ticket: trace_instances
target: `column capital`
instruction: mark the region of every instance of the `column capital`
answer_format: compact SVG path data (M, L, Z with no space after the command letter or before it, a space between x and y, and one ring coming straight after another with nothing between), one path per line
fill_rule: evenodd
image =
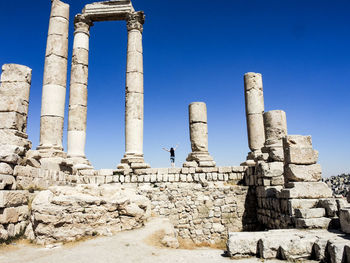
M145 21L145 16L143 11L139 11L137 12L132 12L127 14L126 19L127 23L127 27L128 31L135 29L139 30L142 34L143 29L143 25Z
M75 33L78 32L82 32L88 34L89 34L90 28L93 24L92 20L89 17L79 14L75 16L74 23Z

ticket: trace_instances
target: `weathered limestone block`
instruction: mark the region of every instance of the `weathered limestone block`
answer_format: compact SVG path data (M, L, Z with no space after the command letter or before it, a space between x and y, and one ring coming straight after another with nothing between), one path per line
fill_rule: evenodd
M295 209L295 216L299 218L305 218L303 219L314 218L320 218L325 216L326 215L325 210L324 208L313 208L309 209Z
M334 198L325 198L327 199L322 198L321 200L320 198L317 206L325 209L327 217L334 217L338 216L338 207L337 200Z
M346 208L344 208L340 209L339 214L340 222L341 226L341 230L346 233L349 234L350 234L350 207Z
M67 75L66 71L65 71L67 67L67 59L53 54L45 58L44 76L44 80L43 84L46 85L58 85L64 87L66 87Z
M347 260L346 257L344 249L346 245L349 245L349 241L341 240L335 239L337 240L329 240L327 246L328 258L328 262L333 263L339 263L348 262L348 258Z
M16 188L16 182L14 177L10 175L8 175L0 174L0 190L15 190Z
M0 191L0 208L11 207L23 205L26 205L28 202L28 198L29 194L28 191L22 191L18 190L14 191L8 190L4 190Z
M272 162L268 163L264 162L260 162L258 168L258 172L260 172L263 177L276 177L283 176L284 170L284 163L282 162Z
M78 105L71 105L69 108L69 121L68 130L72 130L85 131L86 129L87 108L86 106Z
M289 135L283 139L283 146L284 150L285 160L287 164L316 164L318 157L318 152L312 148L312 143L311 136Z
M64 120L62 117L46 116L42 116L41 119L41 127L40 138L41 145L42 147L46 147L55 146L59 148L62 147L63 129L63 124Z
M255 256L257 255L257 244L260 239L266 236L267 232L230 232L228 237L227 246L227 251L228 255L232 258L241 258Z
M30 68L22 65L14 64L4 64L2 67L1 81L2 83L7 82L26 82L29 84L31 83L32 71Z
M191 147L193 152L200 151L207 151L208 149L208 129L206 124L200 123L193 123L191 124L190 125L190 129Z
M68 36L66 33L64 36L61 34L56 34L58 33L54 34L48 35L47 41L46 56L55 55L59 56L64 57L68 54ZM60 21L58 21L63 28L59 28L61 32L66 26L66 22L65 21L60 19Z
M70 104L73 105L78 105L87 106L87 89L86 85L77 83L72 83L70 87Z
M0 163L0 174L11 175L13 174L13 165L6 163L2 162L4 163Z
M131 189L123 190L120 186L104 185L100 187L91 185L87 186L81 185L74 187L51 187L50 190L40 192L33 201L32 206L32 216L36 223L33 228L37 243L42 244L46 244L56 242L73 241L84 236L90 236L95 234L104 235L109 235L114 232L125 230L129 230L141 227L150 215L151 202L145 197L138 195Z
M316 229L320 228L322 229L326 229L328 228L331 221L331 219L330 218L322 217L320 218L308 218L306 219L302 218L298 218L295 220L295 224L296 228L305 228Z
M3 144L1 145L0 146L0 162L3 162L13 164L17 164L21 159L21 157L22 155L23 157L25 148L14 145L9 145Z
M328 186L328 185L322 182L294 182L292 183L288 183L287 185L288 189L283 189L280 194L280 198L288 198L305 199L326 198L332 197L332 191Z
M282 147L282 140L286 135L287 137L287 127L286 114L284 111L280 110L273 110L264 113L264 121L265 135L266 139L265 142L265 146L272 145L277 145Z
M29 102L29 97L31 84L27 82L21 81L14 81L12 82L3 82L1 83L0 92L0 96L3 97L16 97L24 101Z
M301 165L289 164L285 166L285 175L288 181L301 182L305 181L306 182L317 182L321 180L322 178L322 170L320 165L319 164L307 165Z
M15 112L23 115L27 115L28 111L28 102L24 100L17 97L10 97L6 96L2 97L1 95L0 100L0 112Z
M17 131L18 130L8 129L0 129L0 145L6 144L10 145L14 145L22 147L26 149L27 150L31 148L31 143L28 139L27 141L28 136L25 133Z
M0 112L0 129L13 129L17 130L21 132L25 132L26 131L27 123L27 119L26 115L23 115L16 112Z
M252 115L247 115L247 119L248 131L249 146L252 151L256 151L261 149L263 147L265 140L264 130L262 128L264 124L262 114L250 114Z

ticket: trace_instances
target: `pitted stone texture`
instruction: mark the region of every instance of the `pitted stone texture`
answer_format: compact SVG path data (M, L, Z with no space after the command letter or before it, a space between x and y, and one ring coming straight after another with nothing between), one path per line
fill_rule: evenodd
M312 148L312 143L311 136L291 135L287 135L283 140L283 144L285 160L287 164L315 164L318 159L318 152Z
M249 148L253 151L259 150L263 147L265 142L264 125L263 117L264 107L263 89L262 78L261 74L257 73L246 73L244 76L245 98L245 102L247 123L248 136Z
M146 219L150 216L150 201L146 198L136 194L132 189L124 190L117 186L80 186L74 187L53 187L49 190L40 192L33 201L32 206L32 216L36 223L34 226L34 232L37 244L46 244L56 242L73 241L82 237L96 234L103 235L110 235L114 232L125 230L129 230L141 227ZM61 210L64 206L65 210Z
M332 197L332 192L331 190L325 183L321 182L294 182L292 183L288 183L287 188L282 190L280 194L281 199L282 198L290 198L303 199L326 198Z
M302 181L309 182L317 182L321 180L322 178L322 170L320 165L319 164L307 165L301 165L289 164L285 166L285 176L288 181L295 182L304 182Z
M275 177L282 176L284 172L284 166L283 162L273 162L269 163L263 162L259 164L258 168L258 172L264 177Z
M267 232L230 232L228 235L227 245L227 249L228 255L232 258L240 258L256 256L257 254L257 244L260 239L264 238L267 234Z
M207 123L207 108L205 103L203 102L194 102L189 105L189 116L190 124L198 122Z
M49 151L55 148L62 151L62 142L63 126L64 110L67 76L68 39L69 17L69 5L57 0L53 0L52 3L47 42L43 82L43 89L40 133L40 144L38 148L45 151Z
M264 113L264 117L265 137L266 137L265 146L270 145L277 145L282 146L282 140L286 135L287 137L287 127L286 114L284 111L278 110L272 110L274 111L269 111Z
M21 65L15 64L4 64L2 67L1 82L26 82L30 84L31 82L32 71L29 67Z

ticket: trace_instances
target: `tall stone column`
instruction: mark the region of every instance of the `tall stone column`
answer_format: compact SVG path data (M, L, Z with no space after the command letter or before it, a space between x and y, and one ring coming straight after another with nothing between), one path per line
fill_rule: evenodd
M86 128L87 112L87 94L88 72L89 46L90 28L92 24L91 20L81 15L76 15L74 23L75 28L72 61L70 87L69 107L68 124L68 156L76 161L76 162L89 164L85 157Z
M144 20L144 13L140 10L139 12L128 13L127 20L128 39L127 52L126 86L125 97L125 154L118 168L131 168L135 169L140 168L146 168L150 166L144 163L143 154L143 130L144 100L143 77L143 59L142 36Z
M209 154L208 149L208 137L207 114L207 110L205 102L194 102L189 105L189 120L190 134L191 146L192 152L188 156L183 166L186 167L198 167L196 166L205 167L214 167L216 164L213 159Z
M262 78L261 74L257 73L246 73L244 76L245 98L246 113L248 136L249 147L252 152L260 152L264 145L265 140L264 127L263 115L264 111L264 106L263 89Z
M46 153L46 157L50 157L50 153L54 152L54 156L63 151L62 141L64 117L65 101L66 92L67 70L68 44L69 10L69 5L57 0L52 0L52 5L47 42L44 72L41 115L40 136L40 144L37 149L42 153Z

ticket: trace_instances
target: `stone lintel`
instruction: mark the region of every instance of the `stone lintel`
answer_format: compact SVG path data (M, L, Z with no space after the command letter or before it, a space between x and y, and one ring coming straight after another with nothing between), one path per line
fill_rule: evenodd
M130 0L114 0L112 1L96 2L91 4L87 4L84 8L82 12L83 15L90 18L92 22L105 21L109 21L126 20L128 14L135 11Z

